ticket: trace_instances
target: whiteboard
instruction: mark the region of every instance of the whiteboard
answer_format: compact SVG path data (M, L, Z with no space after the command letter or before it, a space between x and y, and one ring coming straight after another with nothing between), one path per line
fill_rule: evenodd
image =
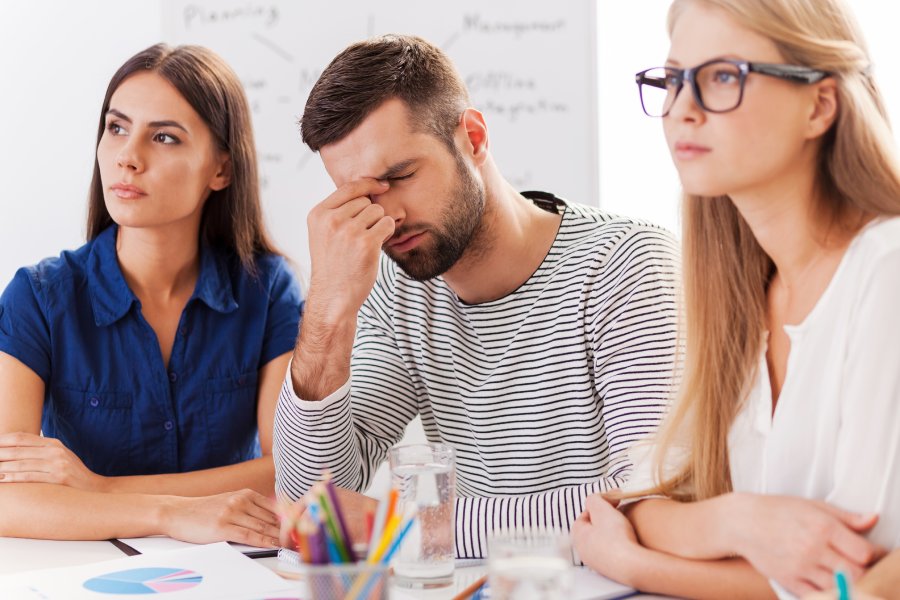
M306 213L335 189L318 156L301 143L298 122L311 87L332 58L350 43L378 34L395 33L420 35L443 49L453 60L469 89L473 105L484 113L490 136L490 150L501 172L518 190L541 189L580 203L598 205L597 148L596 21L594 0L456 0L452 2L426 2L410 0L336 0L331 2L219 0L163 0L163 37L169 44L203 44L220 54L238 73L250 101L259 155L264 211L277 245L308 271Z

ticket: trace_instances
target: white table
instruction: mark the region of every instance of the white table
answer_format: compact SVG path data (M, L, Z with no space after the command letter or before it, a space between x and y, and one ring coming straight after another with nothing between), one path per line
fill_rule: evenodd
M0 537L0 576L29 570L80 565L123 557L123 552L109 541L62 541L9 538ZM453 586L439 590L405 591L405 595L426 600L449 600L484 574L486 570L484 564L457 569ZM259 563L278 572L278 561L276 557L254 559ZM661 599L664 597L642 594L631 597L644 600Z

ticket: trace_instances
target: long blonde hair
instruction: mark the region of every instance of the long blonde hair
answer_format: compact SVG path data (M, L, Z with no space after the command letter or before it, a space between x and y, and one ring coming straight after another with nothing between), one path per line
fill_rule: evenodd
M658 487L653 491L681 500L700 500L731 491L727 436L758 365L766 319L766 291L775 267L758 243L748 225L727 196L713 198L685 195L682 205L685 351L682 381L671 414L660 433L656 456ZM699 2L722 9L739 24L773 41L787 62L830 72L837 83L838 113L835 123L822 139L818 163L817 184L826 205L820 207L838 219L845 215L900 215L900 171L883 102L871 74L867 51L856 21L841 0L674 0L669 13L669 33L688 2ZM663 474L664 459L674 444L687 442L689 457L676 473Z

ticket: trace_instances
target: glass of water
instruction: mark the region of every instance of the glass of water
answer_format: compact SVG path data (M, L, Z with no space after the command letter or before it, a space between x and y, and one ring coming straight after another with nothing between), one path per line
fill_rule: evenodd
M571 548L568 536L560 532L544 530L495 531L488 539L488 565L490 596L491 600L569 600L572 596L574 585Z
M453 583L455 544L455 454L452 448L443 444L429 443L393 446L389 453L389 459L392 484L399 491L398 508L405 515L415 515L416 519L411 529L402 542L392 562L394 576L392 580L396 586L411 588L435 588L447 586Z

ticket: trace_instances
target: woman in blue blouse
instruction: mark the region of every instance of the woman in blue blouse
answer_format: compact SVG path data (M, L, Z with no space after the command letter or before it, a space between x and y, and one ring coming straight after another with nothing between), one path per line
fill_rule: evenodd
M70 539L99 539L163 534L193 542L232 540L260 546L277 545L278 529L270 498L275 483L271 441L275 404L297 331L302 302L296 280L265 234L259 202L257 164L248 105L237 76L218 56L203 48L156 45L133 56L113 76L103 102L90 195L86 245L18 271L0 299L0 536Z

